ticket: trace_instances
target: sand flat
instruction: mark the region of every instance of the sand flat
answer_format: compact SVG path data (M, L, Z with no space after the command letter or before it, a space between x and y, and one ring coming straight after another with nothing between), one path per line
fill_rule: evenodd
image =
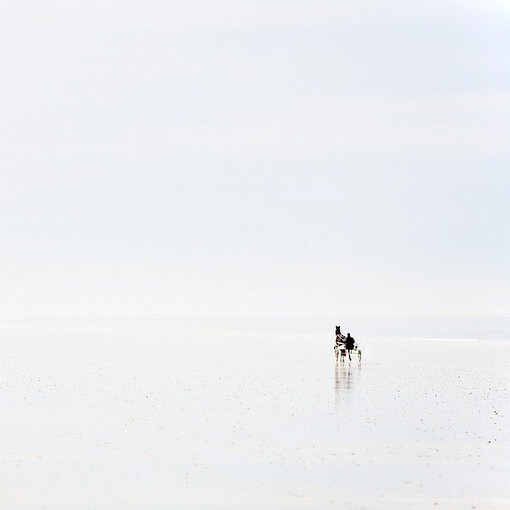
M510 508L510 343L411 339L398 340L371 338L363 340L363 360L335 365L330 337L306 334L292 341L280 335L234 332L203 335L154 332L48 331L4 329L2 335L1 374L1 461L0 502L3 508L277 508L404 508L493 509Z

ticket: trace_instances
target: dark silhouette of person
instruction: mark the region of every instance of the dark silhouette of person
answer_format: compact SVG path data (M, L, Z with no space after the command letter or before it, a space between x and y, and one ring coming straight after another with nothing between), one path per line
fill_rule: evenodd
M351 352L354 348L355 342L354 338L348 333L346 338L345 339L345 347L347 351L349 356L349 360L351 360Z

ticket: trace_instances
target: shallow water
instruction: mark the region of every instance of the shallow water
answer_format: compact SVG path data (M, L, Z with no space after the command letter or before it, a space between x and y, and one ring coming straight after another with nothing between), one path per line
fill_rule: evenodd
M424 508L510 508L510 343L371 339L360 341L364 359L335 364L330 336L310 334L288 337L278 334L236 332L204 335L150 331L126 333L86 330L40 330L34 329L3 329L1 361L1 459L0 502L4 508L219 508Z

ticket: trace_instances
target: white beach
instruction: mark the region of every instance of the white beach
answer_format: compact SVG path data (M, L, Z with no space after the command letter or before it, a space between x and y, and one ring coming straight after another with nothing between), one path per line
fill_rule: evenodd
M1 461L0 506L7 509L128 508L138 509L179 508L219 509L228 508L286 509L291 508L401 508L494 509L510 508L510 342L359 338L364 360L335 365L330 334L287 335L236 331L218 333L153 331L116 332L97 329L2 329L1 370Z

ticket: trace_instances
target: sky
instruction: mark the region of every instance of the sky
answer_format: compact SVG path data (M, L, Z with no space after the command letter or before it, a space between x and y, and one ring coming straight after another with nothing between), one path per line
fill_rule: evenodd
M51 317L215 317L445 315L510 315L510 140L510 3L490 0L375 1L293 1L31 2L3 0L0 5L1 85L1 319Z

